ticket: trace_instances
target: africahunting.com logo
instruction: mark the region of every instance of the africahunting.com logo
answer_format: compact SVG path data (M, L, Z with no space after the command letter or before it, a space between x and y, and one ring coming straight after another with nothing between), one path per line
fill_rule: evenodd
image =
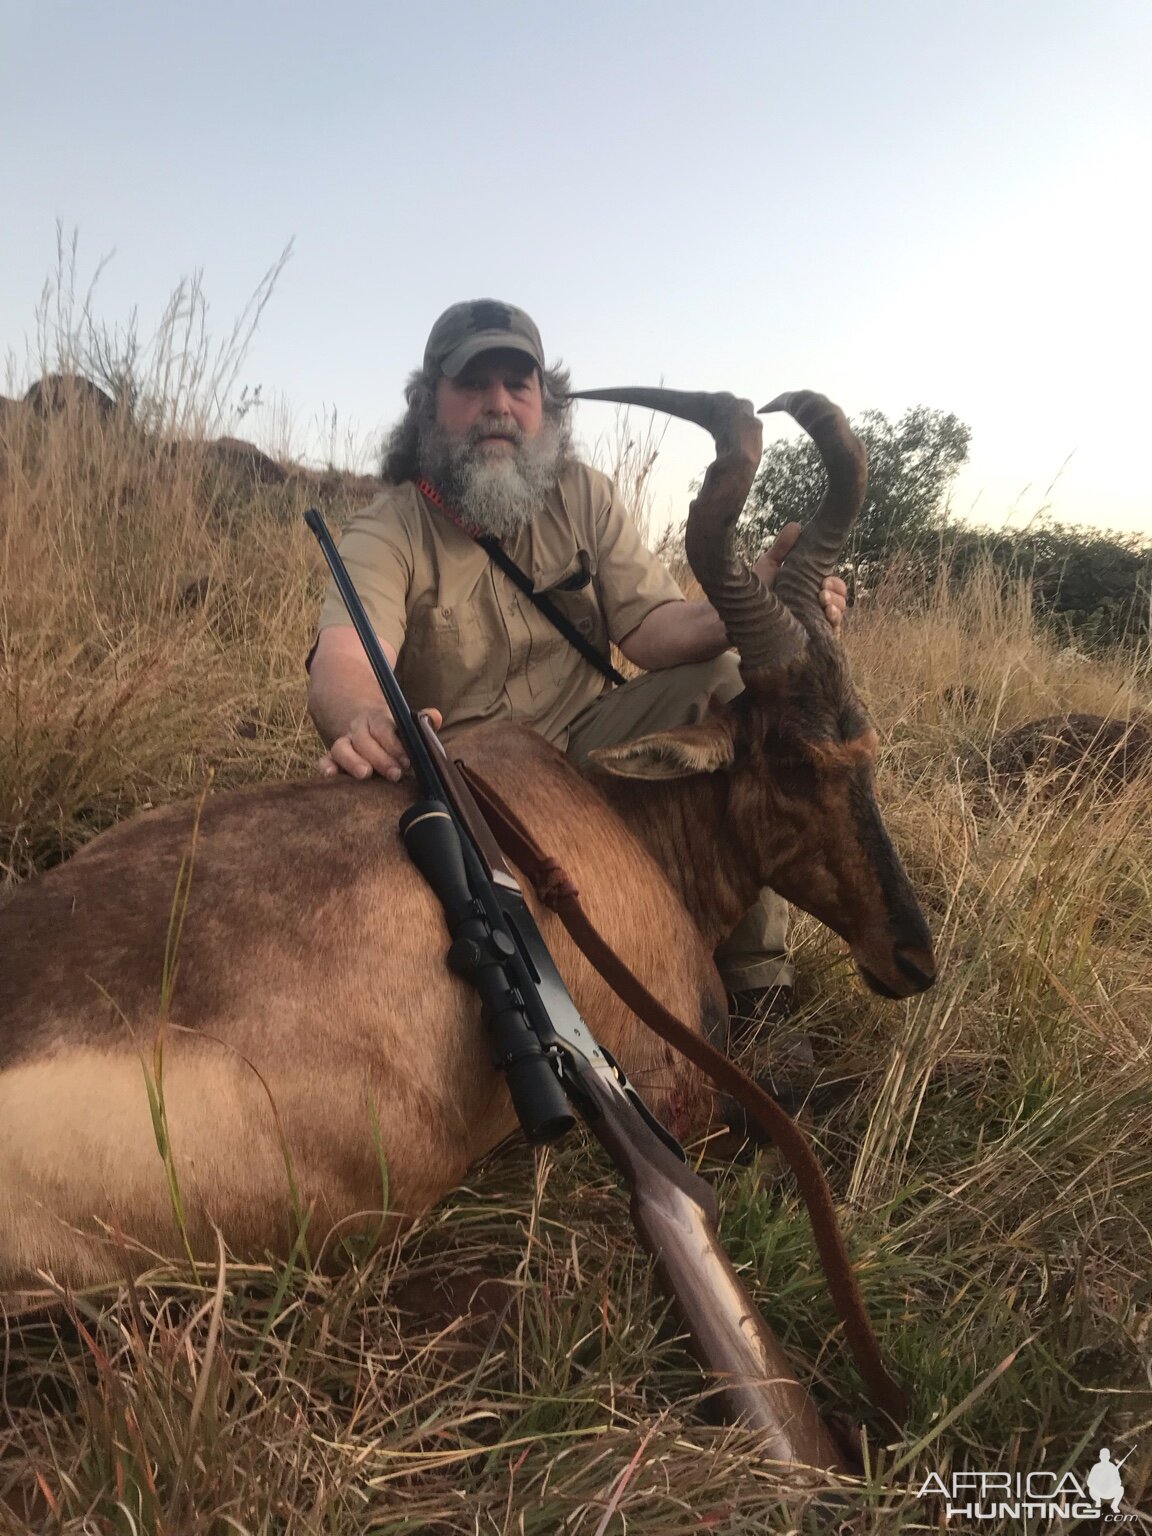
M947 1480L931 1472L917 1491L917 1497L943 1500L945 1521L970 1521L1099 1519L1106 1523L1122 1523L1134 1520L1136 1516L1120 1512L1125 1490L1120 1470L1132 1451L1115 1461L1108 1447L1100 1449L1096 1462L1082 1479L1071 1472L1038 1471L1026 1473L964 1471L951 1473Z

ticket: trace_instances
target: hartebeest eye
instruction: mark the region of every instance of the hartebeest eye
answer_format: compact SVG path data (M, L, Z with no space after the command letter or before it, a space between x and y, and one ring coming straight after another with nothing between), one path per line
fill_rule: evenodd
M811 796L813 785L818 772L818 761L803 739L791 733L773 729L763 739L763 755L771 783L776 790L786 796Z
M816 766L812 761L786 760L772 762L770 775L772 787L786 798L794 798L804 801L811 799L817 772Z

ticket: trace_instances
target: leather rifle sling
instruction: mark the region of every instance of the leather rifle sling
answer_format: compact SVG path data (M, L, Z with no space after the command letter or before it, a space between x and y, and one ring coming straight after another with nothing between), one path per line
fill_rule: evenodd
M547 855L495 790L460 758L454 763L464 777L505 855L527 875L541 901L555 911L585 956L642 1022L697 1066L734 1100L783 1154L794 1175L810 1219L822 1268L848 1343L875 1404L901 1429L909 1412L906 1395L887 1370L841 1232L830 1186L805 1134L783 1108L732 1061L664 1007L628 969L590 922L580 903L578 890L556 859Z

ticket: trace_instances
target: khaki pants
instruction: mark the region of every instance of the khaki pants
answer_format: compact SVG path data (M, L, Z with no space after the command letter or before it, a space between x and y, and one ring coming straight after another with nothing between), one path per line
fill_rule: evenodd
M675 667L644 674L604 694L577 716L570 727L567 753L575 762L583 762L592 749L622 743L653 731L698 723L705 715L709 697L714 695L724 702L744 690L737 659L733 652L726 652L714 661ZM726 940L714 952L721 978L729 992L792 984L794 972L787 958L788 908L783 899L766 887Z

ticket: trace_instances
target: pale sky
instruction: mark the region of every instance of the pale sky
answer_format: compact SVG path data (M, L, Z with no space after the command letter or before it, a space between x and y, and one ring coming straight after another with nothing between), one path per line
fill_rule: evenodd
M638 382L733 390L762 403L785 388L816 387L853 412L872 405L894 415L918 402L955 412L973 428L972 461L957 489L955 510L1000 524L1015 506L1017 524L1047 501L1057 517L1152 533L1152 494L1145 462L1152 330L1152 6L1145 0L875 0L871 3L570 4L260 3L0 0L0 346L22 370L39 294L55 263L56 220L79 233L81 282L113 251L96 289L95 310L112 325L136 308L147 333L179 278L199 269L221 336L290 238L296 244L239 377L291 410L298 445L319 456L334 407L338 442L372 443L401 409L401 387L438 312L457 299L492 296L526 307L579 388ZM657 513L680 518L709 448L699 430L678 424L664 439ZM283 431L271 404L238 430L270 443ZM586 438L610 424L608 408L582 407L579 427Z

